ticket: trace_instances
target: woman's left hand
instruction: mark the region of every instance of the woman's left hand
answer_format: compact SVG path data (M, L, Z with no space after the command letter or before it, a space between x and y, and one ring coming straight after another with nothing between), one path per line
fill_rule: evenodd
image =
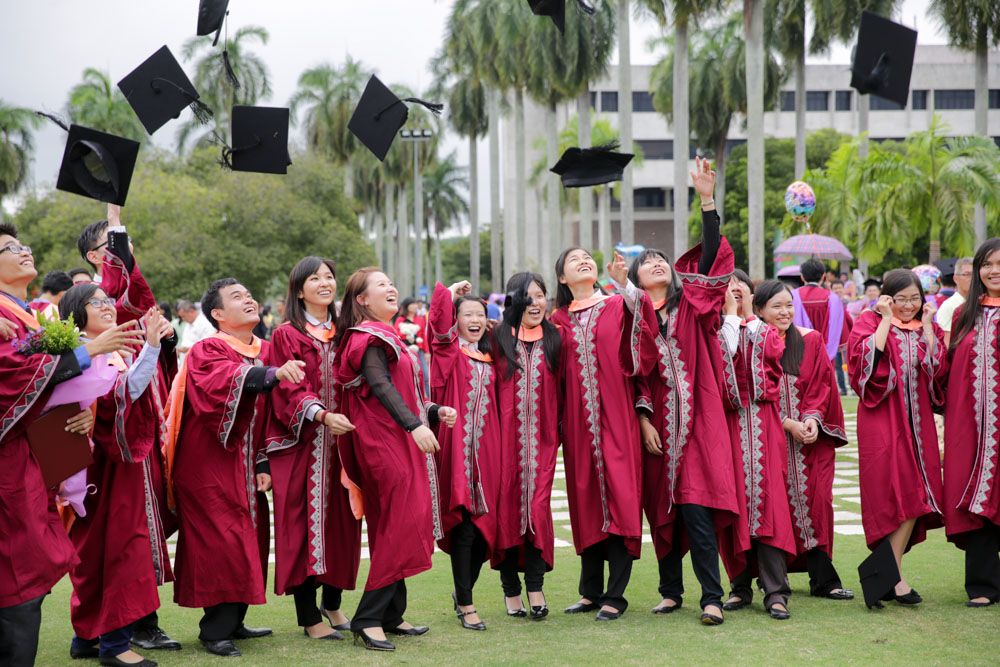
M925 302L923 306L922 315L922 322L925 327L932 325L934 317L937 311L936 306L930 302Z
M453 407L441 406L438 410L438 419L443 423L450 428L455 426L457 418L457 412Z
M615 251L611 262L606 265L606 269L609 276L619 285L625 285L628 279L628 267L626 261L619 252Z

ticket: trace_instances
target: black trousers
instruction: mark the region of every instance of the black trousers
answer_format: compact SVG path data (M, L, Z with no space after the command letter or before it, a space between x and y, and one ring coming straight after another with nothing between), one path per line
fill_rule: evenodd
M969 598L984 597L1000 602L1000 526L989 524L968 534L965 545L965 588Z
M702 589L700 604L702 609L710 605L721 605L723 592L720 576L718 550L712 509L690 503L676 506L680 519L675 526L674 545L679 544L683 536L682 531L687 533L693 569ZM681 549L675 548L658 562L660 579L659 592L662 598L681 603L684 590L683 582Z
M824 596L833 590L843 588L841 580L829 556L822 549L815 548L806 552L807 571L809 575L810 594L814 596Z
M607 605L622 613L627 608L628 602L624 596L631 574L633 559L626 549L624 538L617 535L611 535L607 539L584 550L581 556L581 569L579 591L580 596L600 605ZM604 584L604 561L608 561L608 577L606 590Z
M487 542L479 530L473 523L471 517L467 511L463 510L463 521L453 528L450 533L451 549L451 562L456 598L459 605L466 606L473 604L472 591L479 577L483 563L486 559L487 549Z
M234 632L243 625L248 609L248 605L241 603L222 603L204 609L204 614L200 622L200 630L199 639L206 641L219 641L231 638Z
M137 633L141 631L152 631L159 627L158 624L158 616L157 611L153 611L152 613L136 621L133 625L133 631Z
M314 577L309 577L305 582L292 590L297 619L297 625L304 627L312 626L322 622L323 618L316 604L316 590L322 588L322 605L325 610L335 611L340 609L342 597L342 590L325 584L318 583Z
M752 549L747 555L751 561L746 570L731 581L732 589L731 594L749 602L753 600L751 565L756 562L759 572L759 578L765 593L764 605L766 609L776 604L786 605L791 592L787 578L787 571L786 554L781 550L754 540Z
M403 623L403 617L407 604L407 593L405 580L400 580L382 588L364 592L351 622L351 629L356 632L370 627L395 628Z
M546 564L542 556L542 552L526 537L524 543L524 582L527 592L541 592L543 587ZM500 564L500 577L504 595L508 597L515 597L520 595L522 591L520 579L518 574L520 551L519 546L507 550L504 561Z
M33 667L36 657L41 619L41 607L45 596L43 595L16 606L0 608L0 665L7 667Z

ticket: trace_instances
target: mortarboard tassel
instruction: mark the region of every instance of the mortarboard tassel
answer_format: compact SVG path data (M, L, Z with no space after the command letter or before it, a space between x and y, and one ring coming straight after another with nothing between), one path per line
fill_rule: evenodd
M241 87L240 83L232 66L228 55L228 51L224 49L222 54L226 75L226 77L235 90L239 90Z
M426 108L436 115L440 115L444 107L444 103L435 103L429 102L413 97L397 100L396 100L378 112L374 117L377 122L384 113L398 104L405 102L417 103Z
M163 82L172 86L180 92L186 98L190 100L189 107L199 123L205 125L211 122L214 115L214 111L199 99L198 97L192 96L190 92L168 79L157 77L150 81L150 85L155 91L159 92L156 83Z
M596 13L596 9L592 6L588 5L584 0L577 0L577 4L582 11L589 15L593 15Z
M69 132L69 128L65 122L55 115L40 111L35 111L36 114L40 116L48 119L55 124L65 131Z

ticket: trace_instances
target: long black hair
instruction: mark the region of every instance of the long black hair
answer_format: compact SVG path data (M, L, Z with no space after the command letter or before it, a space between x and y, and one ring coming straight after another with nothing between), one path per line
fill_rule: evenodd
M784 372L795 376L799 374L805 346L803 337L793 322L785 334L785 347L781 362ZM761 282L753 292L753 306L758 315L763 311L769 301L782 292L786 291L791 295L791 290L783 281L771 279Z
M93 296L100 286L94 283L83 283L72 287L65 292L58 306L60 319L65 319L72 315L75 325L82 331L86 328L88 320L86 308L88 302Z
M548 294L544 280L540 274L529 272L520 272L512 275L505 286L508 299L502 323L495 330L495 340L500 352L506 360L505 377L510 378L516 370L522 370L516 350L516 337L524 311L530 303L527 292L531 284L535 282L547 298ZM548 368L553 373L557 372L561 343L561 338L556 328L547 318L543 318L541 324L543 335L541 343Z
M555 270L557 281L556 304L556 308L566 307L574 300L572 292L568 285L558 282L564 274L565 261L570 253L576 250L582 250L593 257L591 252L580 246L572 246L565 249L558 257L555 264ZM595 276L594 288L603 292L603 289L600 288Z
M645 249L633 261L628 272L628 279L636 286L643 289L646 287L640 284L639 275L639 269L643 263L654 257L658 257L663 259L667 263L671 273L671 282L667 289L666 298L666 308L668 312L672 312L677 306L681 298L682 288L673 264L668 257L663 251L656 249Z
M328 267L336 280L336 270L334 260L312 256L307 256L296 263L289 275L285 314L285 320L301 332L305 333L307 321L304 300L298 296L302 290L307 279L323 266ZM332 322L337 321L336 298L327 307L328 314Z
M974 329L982 309L981 298L989 294L982 280L980 273L983 265L992 254L1000 250L1000 238L994 237L985 241L977 250L973 260L973 269L968 296L965 303L953 324L953 332L950 342L950 349L954 349L961 340Z
M488 320L488 309L486 303L480 297L470 294L457 298L454 304L454 315L457 323L458 314L461 306L465 302L475 303L482 307ZM477 343L477 349L486 355L491 351L485 330L484 334ZM405 319L405 314L400 312L400 316Z

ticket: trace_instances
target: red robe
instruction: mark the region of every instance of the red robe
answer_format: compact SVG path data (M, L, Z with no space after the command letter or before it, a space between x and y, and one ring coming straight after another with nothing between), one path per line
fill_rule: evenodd
M360 559L361 523L352 513L347 489L342 485L337 440L326 427L306 419L306 411L313 405L319 405L330 411L338 411L338 398L333 376L335 353L331 343L319 340L286 322L275 329L271 338L271 365L280 366L292 359L304 361L306 379L297 385L283 384L273 390L271 396L272 413L268 423L266 445L272 475L276 549L275 593L282 595L314 575L319 582L343 589L355 588Z
M947 366L942 331L935 326L937 341L933 355L929 355L922 331L912 332L892 326L883 352L876 363L875 333L882 316L874 311L865 311L854 325L848 348L848 360L852 387L860 398L858 406L858 444L862 519L868 546L873 549L902 523L910 519L918 519L906 549L925 540L927 530L943 526L940 505L942 494L941 464L933 408L942 404L943 396L939 382L947 376Z
M661 559L672 551L677 504L694 504L718 510L714 518L719 529L731 524L739 517L732 450L722 397L722 355L716 340L721 311L734 261L732 249L724 238L708 277L697 273L702 251L700 243L678 259L675 268L682 283L681 298L675 310L667 313L667 334L657 334L658 361L652 373L637 380L637 406L652 412L652 423L660 435L663 455L659 456L643 451L643 506L650 528L657 558ZM687 545L675 545L685 551Z
M641 497L642 481L642 447L635 409L632 376L649 374L657 361L655 313L647 296L643 295L631 312L622 295L614 295L575 312L564 306L552 315L551 321L559 327L562 340L560 379L563 389L563 435L567 493L575 548L578 554L613 535L623 536L628 552L636 559L640 555L642 519Z
M106 251L102 266L100 287L109 297L116 300L117 322L120 324L143 317L149 309L157 305L152 292L138 266L138 262L133 259L133 267L131 272L126 271L125 265L120 258Z
M77 562L76 554L57 513L53 492L45 488L40 469L30 452L26 429L39 417L53 386L52 381L56 371L58 358L42 354L26 356L15 351L7 340L0 343L0 537L0 608L16 606L47 593ZM0 296L0 315L16 324L16 338L24 338L30 331L11 310L18 306Z
M796 289L813 328L822 336L825 345L827 340L830 317L830 290L814 285L806 285ZM844 309L843 326L840 333L838 347L846 346L853 323L843 303L838 301L839 307Z
M751 539L795 555L796 545L787 493L788 453L779 407L782 375L781 360L784 350L784 341L775 328L762 323L754 330L748 325L741 326L738 350L732 359L726 354L727 418L732 440L739 445L742 456L742 466L736 470L739 483L737 487L741 516L734 532L722 540L720 551L731 578L746 569L746 553L751 547Z
M262 427L267 415L266 396L244 392L248 371L269 363L269 343L263 341L260 356L255 359L245 358L220 338L211 337L198 342L191 349L185 363L187 378L182 421L176 448L173 477L179 522L179 534L176 553L174 599L179 606L203 608L223 603L264 604L267 549L261 549L257 524L269 520L256 492L255 465L263 440Z
M426 424L426 405L422 396L422 380L418 360L408 350L392 327L383 323L364 322L348 331L335 360L334 378L343 388L342 410L356 427L351 439L338 442L341 458L348 477L363 492L370 558L369 572L365 590L375 590L430 569L435 539L441 537L437 498L438 488L436 469L433 456L422 453L408 433L396 423L372 392L362 373L362 363L365 351L372 345L383 346L387 355L392 382L410 410Z
M798 374L783 373L781 384L781 417L801 421L811 418L819 423L819 436L814 443L807 445L794 440L786 431L788 454L788 497L795 526L796 558L789 566L790 571L806 571L805 552L817 547L832 558L834 533L833 512L833 482L835 470L835 448L847 443L842 407L837 389L834 367L827 356L822 336L817 331L803 329L804 350Z
M450 531L462 522L463 510L468 512L487 544L486 558L490 558L497 544L498 522L497 518L500 496L502 443L496 390L495 369L492 362L465 354L458 336L452 297L448 289L439 282L435 288L428 317L429 331L432 338L431 385L433 401L439 405L454 407L459 414L453 428L441 423L438 428L439 451L436 455L440 485L440 500L443 537L439 542L441 549L450 554Z
M945 521L948 538L962 546L964 534L989 525L1000 526L1000 484L996 481L1000 468L1000 386L1000 307L984 305L975 327L952 349L945 415L944 502Z
M102 634L122 628L148 615L160 606L156 587L172 578L158 500L153 488L152 461L159 459L161 416L154 401L156 378L134 402L129 396L126 372L121 372L111 392L98 400L94 433L94 463L87 469L87 483L96 486L96 492L85 499L86 516L74 519L69 535L82 562L70 573L74 589L71 601L71 619L77 637L93 639ZM94 363L106 363L102 357Z

